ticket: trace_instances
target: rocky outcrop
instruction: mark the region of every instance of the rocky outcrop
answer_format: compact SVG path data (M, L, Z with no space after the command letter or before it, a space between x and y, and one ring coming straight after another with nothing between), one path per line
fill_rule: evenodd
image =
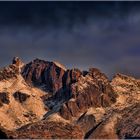
M139 139L140 137L140 117L140 104L138 103L136 104L131 105L128 107L124 107L124 109L117 108L116 107L114 111L111 107L109 112L106 112L106 116L103 116L103 117L100 122L93 127L89 132L86 138L93 139Z
M6 67L1 70L1 72L0 77L3 79L0 79L0 125L4 128L10 130L12 130L20 127L28 123L30 123L39 120L46 112L47 111L44 104L41 99L41 96L44 95L44 92L39 89L32 87L31 87L26 83L24 79L21 75L20 72L22 68L22 66L21 65L17 65L17 62L20 60L16 58L11 65Z
M79 77L83 74L82 73L79 69L70 69L72 70L67 70L64 75L63 78L63 87L65 88L73 83L77 82Z
M15 65L11 64L13 65L10 65L1 69L0 72L0 81L9 79L15 77L17 77L18 72L19 74L19 70Z
M35 59L35 60L25 65L25 66L22 73L23 77L25 78L26 82L33 85L42 87L42 89L43 89L50 92L54 93L60 89L62 88L62 78L64 74L65 70L66 69L64 69L59 65L55 63L42 60L38 59Z
M139 111L140 112L139 108L140 108L139 102L140 100L139 96L140 92L139 80L132 77L121 74L116 74L114 78L112 79L111 84L112 87L114 91L117 95L118 96L117 99L116 103L109 107L107 110L104 107L105 111L105 115L102 115L102 119L94 126L93 127L87 134L88 134L86 138L95 139L105 139L103 138L110 139L126 139L124 138L131 139L139 139L140 135L140 129L139 125L140 119L139 121L140 115Z
M17 92L16 91L13 95L15 99L16 100L20 102L21 103L25 102L25 101L31 96L25 93Z
M23 138L29 138L38 139L36 138L45 139L79 139L83 138L83 133L81 131L79 126L61 122L48 121L44 120L46 121L41 121L33 124L27 125L23 127L22 127L13 133L13 138L17 139L20 138L20 139Z
M20 69L24 66L24 64L20 58L18 57L14 57L12 61L12 64L16 66ZM19 71L20 71L20 70L19 69Z
M111 83L111 85L114 91L118 96L117 101L117 105L121 107L122 108L128 105L135 104L133 103L138 103L140 100L140 80L138 79L132 78L134 77L127 76L123 74L116 74L112 80Z
M0 81L5 80L7 80L11 78L17 77L18 73L19 75L24 64L18 57L14 57L11 65L8 66L0 69Z
M122 119L118 121L118 123L116 127L117 129L117 133L119 136L119 138L123 139L127 138L128 139L139 139L140 137L140 103L136 103L138 104L135 104L127 108L126 108L122 111L123 115L122 114Z
M129 76L127 76L123 74L117 73L119 74L116 74L112 80L111 84L116 93L121 94L129 94L137 92L137 93L140 92L140 80L134 78Z
M84 133L85 134L90 131L93 127L94 126L96 125L96 120L94 115L92 114L86 114L86 111L85 113L81 115L79 119L77 120L77 124L80 125L81 128Z
M111 83L112 86L114 90L118 95L117 101L116 104L116 108L119 110L121 110L121 119L119 119L117 124L116 127L117 133L119 137L119 138L124 139L124 138L131 139L131 138L136 139L136 138L139 139L140 137L140 116L140 80L123 74L120 74L120 73L115 75Z
M75 117L81 113L86 111L88 108L93 107L101 107L99 106L105 107L109 106L116 101L116 99L117 95L114 93L109 81L107 77L97 69L93 68L89 70L85 76L83 75L79 75L81 74L80 72L74 80L74 81L70 86L71 99L62 106L60 110L60 115L64 117L65 119L69 119L73 117Z
M67 70L62 78L64 79L62 79L63 85L63 94L60 94L67 99L70 99L72 96L71 86L72 84L77 82L79 77L83 74L82 73L79 69L70 69L72 70Z

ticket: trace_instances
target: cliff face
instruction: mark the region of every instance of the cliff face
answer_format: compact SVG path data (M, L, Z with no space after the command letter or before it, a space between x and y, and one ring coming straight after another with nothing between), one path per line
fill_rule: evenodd
M60 89L62 88L62 76L64 75L65 69L64 69L59 65L55 63L41 60L37 59L33 60L35 61L28 63L30 64L26 64L23 70L22 74L28 84L35 86L39 86L46 91L54 93Z
M83 112L85 112L88 108L93 107L107 107L109 106L116 101L116 95L113 90L111 86L107 77L97 69L95 69L93 68L89 70L86 75L82 75L78 77L76 81L70 85L70 89L71 97L69 101L64 104L63 105L60 110L60 113L64 118L69 119L72 117L75 117Z
M120 74L115 75L111 82L108 79L106 75L96 68L91 68L87 71L82 71L76 68L72 69L67 69L61 64L57 62L52 62L36 59L29 63L24 64L19 58L15 57L12 64L0 70L0 133L7 138L67 138L71 139L73 138L77 139L78 138L82 139L87 138L95 139L102 138L100 139L109 138L113 139L120 138L140 137L139 117L140 85L140 80L136 79L132 77Z
M46 91L48 91L52 93L48 99L48 96L44 95L43 99L47 104L50 109L55 108L56 104L53 105L54 102L58 102L57 103L62 102L60 106L59 105L60 111L60 115L66 119L70 119L84 112L90 107L94 106L95 107L105 107L109 106L116 101L116 94L114 94L113 90L107 77L97 69L93 68L89 69L89 71L85 72L80 71L79 69L75 69L67 70L62 67L59 67L62 65L57 65L53 62L50 62L36 59L32 62L26 65L22 73L24 78L27 82L35 85L41 87L45 87Z

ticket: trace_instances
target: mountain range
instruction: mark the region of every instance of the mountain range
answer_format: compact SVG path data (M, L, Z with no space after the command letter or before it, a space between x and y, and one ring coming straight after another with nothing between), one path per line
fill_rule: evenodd
M63 65L58 62L53 62L36 59L26 64L18 57L14 57L11 64L5 67L0 69L0 138L7 139L25 139L23 138L42 139L123 139L140 138L140 80L133 77L118 73L117 73L110 81L106 75L96 68L90 68L86 72L76 68L68 69Z

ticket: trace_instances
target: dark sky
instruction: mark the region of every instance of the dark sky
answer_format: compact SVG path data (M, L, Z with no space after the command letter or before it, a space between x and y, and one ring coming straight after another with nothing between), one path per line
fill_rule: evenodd
M39 58L50 61L58 61L63 64L68 68L77 67L83 70L85 70L91 67L96 67L100 69L104 72L110 77L117 72L119 72L130 75L140 78L140 2L78 2L55 2L0 2L0 66L2 67L9 64L14 56L18 56L22 58L24 62L29 62L35 58Z

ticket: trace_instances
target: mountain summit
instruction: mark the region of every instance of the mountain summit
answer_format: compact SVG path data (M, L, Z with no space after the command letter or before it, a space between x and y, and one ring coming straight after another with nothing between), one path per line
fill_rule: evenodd
M23 63L20 58L14 57L11 65L1 69L0 74L0 132L1 138L13 138L17 139L26 138L45 138L47 139L52 138L81 139L88 138L93 139L104 138L108 139L125 138L135 138L140 137L140 129L139 125L140 119L140 103L139 105L140 97L140 80L125 75L119 74L115 75L113 79L110 82L106 75L96 68L91 68L87 71L82 71L76 68L71 69L67 69L61 64L57 62L53 62L36 59L26 64Z

